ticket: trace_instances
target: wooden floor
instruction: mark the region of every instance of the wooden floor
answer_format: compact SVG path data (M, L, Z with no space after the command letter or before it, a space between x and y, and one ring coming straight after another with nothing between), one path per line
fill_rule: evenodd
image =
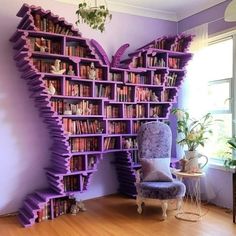
M89 200L85 202L87 210L88 211L79 213L77 216L65 215L59 217L54 220L49 220L33 226L29 228L23 228L18 222L17 217L10 217L0 218L0 236L80 236L84 235L99 236L115 235L120 236L138 236L142 235L149 236L155 235L166 236L213 236L236 236L236 224L233 224L232 219L232 214L227 213L225 210L209 205L203 206L202 211L205 215L199 222L188 222L179 220L174 217L176 213L174 210L168 211L168 218L164 221L160 221L161 215L161 209L159 204L150 203L146 205L143 214L139 215L136 211L135 201L136 200L117 195L113 195L95 199Z

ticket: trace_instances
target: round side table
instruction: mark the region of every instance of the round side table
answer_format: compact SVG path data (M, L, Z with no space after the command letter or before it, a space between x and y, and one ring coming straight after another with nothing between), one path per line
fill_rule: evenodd
M188 221L195 222L200 220L202 216L201 209L201 201L200 182L200 178L204 176L206 174L203 172L189 173L185 172L181 172L176 170L173 174L181 181L183 181L183 179L186 179L186 185L187 191L184 202L183 201L183 206L180 211L176 214L176 218L182 220Z

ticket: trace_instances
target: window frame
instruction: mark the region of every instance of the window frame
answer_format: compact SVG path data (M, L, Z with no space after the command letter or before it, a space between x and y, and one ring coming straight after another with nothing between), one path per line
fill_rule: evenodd
M209 81L208 84L215 84L225 82L229 82L229 88L230 86L229 93L230 98L229 105L229 109L228 111L222 110L215 110L209 111L213 114L232 114L232 137L236 136L236 86L236 30L232 31L215 36L208 38L208 46L212 44L227 40L229 38L233 40L232 61L233 59L232 72L232 78L226 78L217 80ZM233 155L232 158L236 160L236 151L233 151ZM219 158L211 158L212 160L216 159L215 160L219 161Z

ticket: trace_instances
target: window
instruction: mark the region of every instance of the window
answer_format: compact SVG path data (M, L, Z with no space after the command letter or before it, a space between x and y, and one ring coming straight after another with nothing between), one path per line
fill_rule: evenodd
M204 52L204 60L206 63L204 74L207 79L208 85L206 103L208 111L211 112L215 120L221 120L216 122L215 122L212 128L213 134L209 139L204 148L204 152L211 158L222 158L231 156L230 151L227 144L227 139L231 137L235 134L233 120L235 116L234 113L234 86L235 82L233 65L236 63L236 59L234 57L234 36L225 38L215 41L209 42L208 46Z

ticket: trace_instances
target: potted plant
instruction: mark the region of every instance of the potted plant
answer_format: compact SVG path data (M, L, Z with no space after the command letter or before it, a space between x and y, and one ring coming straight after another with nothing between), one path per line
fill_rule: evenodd
M199 171L201 169L206 165L208 161L207 157L199 153L198 154L197 148L200 146L204 146L205 143L209 137L209 134L212 134L212 130L210 128L214 121L212 116L211 113L208 113L202 117L198 120L191 118L188 112L182 109L173 109L172 112L177 118L177 131L180 135L180 140L177 140L177 143L184 147L187 147L187 150L185 151L186 165L188 166L185 171L195 172ZM198 158L202 157L202 155L206 159L205 163L201 166L199 168Z
M230 168L232 166L236 166L236 159L228 158L224 161L224 165L226 168ZM228 145L229 145L231 150L233 151L231 152L236 151L236 136L234 137L233 137L227 141Z
M106 5L99 5L98 7L97 0L95 0L95 6L93 7L89 6L84 0L84 2L79 4L78 6L78 10L76 12L78 19L76 23L77 24L81 23L85 23L89 25L92 29L96 29L101 31L102 33L105 29L105 24L108 18L109 19L111 20L112 16L109 11Z

